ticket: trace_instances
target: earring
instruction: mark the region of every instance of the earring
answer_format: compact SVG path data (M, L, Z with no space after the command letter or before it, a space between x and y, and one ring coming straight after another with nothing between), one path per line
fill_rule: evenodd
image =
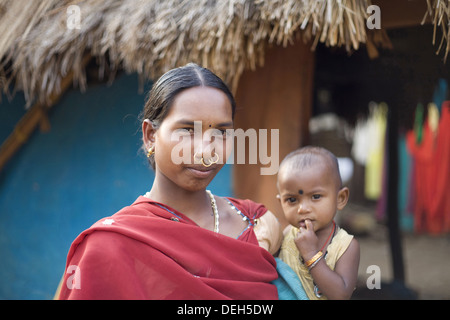
M149 158L155 153L154 149L155 151L155 147L153 146L148 149L147 158Z
M212 165L212 164L216 164L217 163L219 159L219 155L215 152L214 151L215 155L215 160L209 160L209 162L207 165L204 161L203 156L201 160L203 166L206 167L208 167Z

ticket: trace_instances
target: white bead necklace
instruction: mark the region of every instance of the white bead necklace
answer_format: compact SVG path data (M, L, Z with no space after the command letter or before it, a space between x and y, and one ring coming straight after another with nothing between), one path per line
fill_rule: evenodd
M209 195L214 216L214 231L215 233L219 233L219 215L217 205L214 197L210 190L206 190L207 194ZM253 225L253 224L248 217L247 217L237 208L227 199L225 197L225 199L229 204L236 212L239 216L241 216L243 221L248 221L249 225ZM158 206L159 206L177 217L177 218L172 218L176 220L174 221L179 221L178 218L179 218L182 219L172 211L167 208L163 206L158 204ZM150 199L151 199L150 194L148 191L144 196Z
M214 197L210 190L206 190L207 194L209 195L214 216L214 231L215 233L219 233L219 215L217 205ZM247 217L237 208L227 199L226 198L227 201L230 205L236 212L239 216L241 216L243 221L248 221L249 225L253 225L253 223L251 223L249 218Z
M211 204L212 209L214 214L214 231L215 233L219 233L219 215L215 199L213 195L210 191L211 190L206 190L210 198Z

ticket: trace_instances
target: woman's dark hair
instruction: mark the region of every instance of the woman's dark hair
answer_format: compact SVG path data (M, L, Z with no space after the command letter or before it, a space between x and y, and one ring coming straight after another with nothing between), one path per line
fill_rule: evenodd
M168 113L176 96L182 91L190 88L203 86L215 88L220 90L226 94L230 102L232 110L232 118L234 119L236 104L233 95L225 83L209 69L201 67L194 63L190 63L184 66L170 70L160 77L153 85L148 95L147 101L142 112L140 117L142 121L149 119L156 130L160 125ZM155 169L154 155L149 158L150 165Z

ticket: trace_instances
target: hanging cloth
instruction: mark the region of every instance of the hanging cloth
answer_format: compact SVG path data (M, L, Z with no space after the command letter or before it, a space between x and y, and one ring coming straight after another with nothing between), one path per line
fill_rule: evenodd
M433 234L437 234L450 231L450 197L448 197L448 192L450 185L450 101L445 101L442 107L442 113L437 130L433 130L432 125L435 120L427 119L423 126L421 143L417 144L416 136L413 131L409 131L407 135L407 147L414 159L413 167L415 182L414 224L416 232L428 232ZM430 116L433 117L433 111Z
M427 120L430 128L434 136L435 138L436 136L438 131L439 123L439 111L435 103L429 103L428 105L428 109Z
M411 168L412 164L411 157L408 152L406 144L406 137L405 133L400 133L398 141L398 153L399 157L398 161L399 175L399 180L398 191L399 201L400 225L402 230L413 231L413 211L411 211L408 205L410 200L410 186L412 182Z
M424 109L423 104L419 103L416 108L415 112L414 129L416 143L419 144L422 142L423 123Z
M414 164L415 188L414 218L415 228L416 232L431 232L432 230L430 218L428 214L430 212L429 205L432 201L434 188L432 179L434 174L433 165L434 143L433 136L428 123L426 121L423 127L421 143L417 144L416 136L415 132L410 131L407 135L407 144L411 154L415 160Z
M444 102L446 100L448 89L448 84L446 80L442 78L440 78L435 88L435 90L433 96L433 101L437 107L440 113Z
M432 219L436 220L436 225L442 227L442 232L450 232L450 199L449 195L450 185L450 101L445 101L442 106L442 113L439 122L436 139L436 148L434 158L434 187L435 187L433 199L430 204L430 215Z
M372 110L371 117L369 120L370 129L370 140L366 141L366 143L369 147L365 173L365 197L372 200L377 200L382 194L383 167L385 150L385 138L387 122L387 111L388 107L385 103L381 103Z

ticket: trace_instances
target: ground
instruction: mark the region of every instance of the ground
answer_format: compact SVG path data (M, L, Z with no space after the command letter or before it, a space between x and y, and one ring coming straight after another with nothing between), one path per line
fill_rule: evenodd
M366 234L356 236L360 244L361 254L358 281L358 287L353 297L355 299L405 299L414 298L423 300L450 299L450 234L435 236L410 232L403 232L402 238L403 254L405 269L405 283L392 283L391 253L388 238L388 231L385 225L381 223L374 223ZM370 265L379 266L381 277L381 289L367 290L367 280L374 273L367 270Z

